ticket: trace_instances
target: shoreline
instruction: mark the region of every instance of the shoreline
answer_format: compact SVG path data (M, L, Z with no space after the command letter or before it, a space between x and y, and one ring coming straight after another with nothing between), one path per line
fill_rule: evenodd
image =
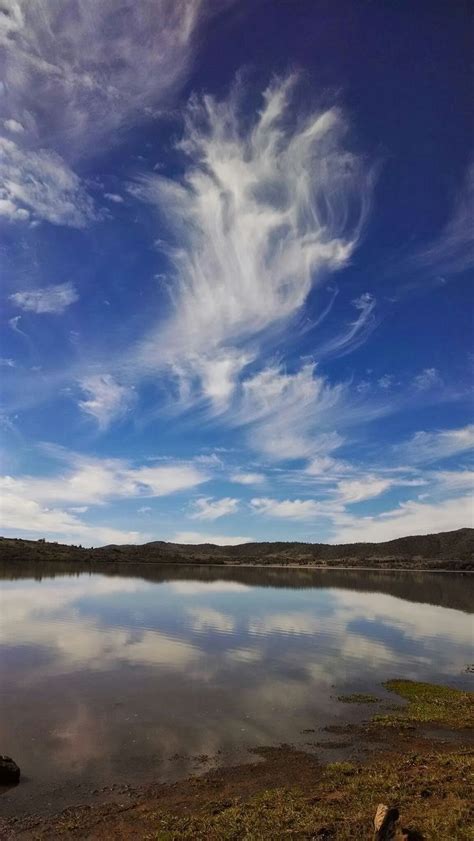
M373 816L380 801L399 808L410 839L468 839L472 828L468 777L474 751L472 731L467 730L474 720L474 693L439 686L395 679L384 685L401 704L382 708L368 720L326 729L325 738L355 741L360 753L349 761L321 762L321 756L291 745L254 750L256 761L209 769L174 783L156 783L139 786L106 786L108 793L54 814L0 819L1 839L28 841L55 838L85 838L95 841L150 839L158 841L216 841L246 838L308 838L347 839L370 837ZM358 696L346 696L347 703L365 704Z
M156 560L93 559L87 558L79 560L75 559L51 558L43 557L33 560L29 558L11 560L0 557L0 564L13 567L30 564L40 566L44 564L67 565L71 567L85 568L95 566L110 567L120 565L132 567L173 567L177 568L210 567L217 569L274 569L324 572L330 571L375 572L442 573L474 574L474 568L429 566L425 567L410 567L406 561L404 566L382 566L375 563L371 565L326 564L304 563L267 563L251 562L243 563L228 561L218 562L210 560L192 560L188 561Z

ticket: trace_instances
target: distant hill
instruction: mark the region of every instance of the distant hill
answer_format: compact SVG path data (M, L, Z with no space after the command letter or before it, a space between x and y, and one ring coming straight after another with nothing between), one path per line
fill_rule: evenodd
M135 563L198 564L303 565L354 567L435 569L474 569L474 528L465 528L454 531L425 535L410 536L382 543L363 543L336 545L289 542L274 542L248 543L235 546L219 546L210 544L188 545L169 543L158 541L140 545L111 545L94 549L86 549L81 547L15 538L0 538L0 559L5 562L40 561L52 561L96 563L130 562Z

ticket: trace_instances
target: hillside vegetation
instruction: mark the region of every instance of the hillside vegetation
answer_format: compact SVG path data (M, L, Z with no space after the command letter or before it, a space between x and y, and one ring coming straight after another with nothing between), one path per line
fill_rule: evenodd
M113 545L92 549L42 541L33 541L16 538L0 538L0 559L7 562L36 561L51 561L99 563L108 562L203 564L207 563L218 564L349 566L357 567L438 569L474 569L474 528L465 528L459 530L427 535L410 536L378 544L366 543L336 545L289 542L268 542L243 544L236 546L220 546L208 544L186 545L158 541L139 545Z

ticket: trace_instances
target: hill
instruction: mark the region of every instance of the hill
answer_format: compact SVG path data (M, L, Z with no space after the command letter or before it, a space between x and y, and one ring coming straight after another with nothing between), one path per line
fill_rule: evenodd
M202 564L279 565L303 565L354 567L435 569L474 569L474 528L464 528L459 530L426 535L409 536L382 543L362 543L338 545L287 542L272 542L250 543L233 546L219 546L210 544L188 545L169 543L159 541L138 545L113 545L92 549L42 541L33 541L16 538L0 538L0 559L8 563L52 561L98 563L125 562L129 563Z

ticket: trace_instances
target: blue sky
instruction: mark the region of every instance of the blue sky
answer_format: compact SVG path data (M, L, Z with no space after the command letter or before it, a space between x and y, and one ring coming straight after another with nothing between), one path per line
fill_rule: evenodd
M469 4L462 2L376 3L264 0L139 0L118 5L112 0L8 0L0 24L5 63L0 90L0 219L2 287L2 534L93 545L154 540L236 543L246 540L375 541L472 525L473 250L471 224L474 177L469 73Z

